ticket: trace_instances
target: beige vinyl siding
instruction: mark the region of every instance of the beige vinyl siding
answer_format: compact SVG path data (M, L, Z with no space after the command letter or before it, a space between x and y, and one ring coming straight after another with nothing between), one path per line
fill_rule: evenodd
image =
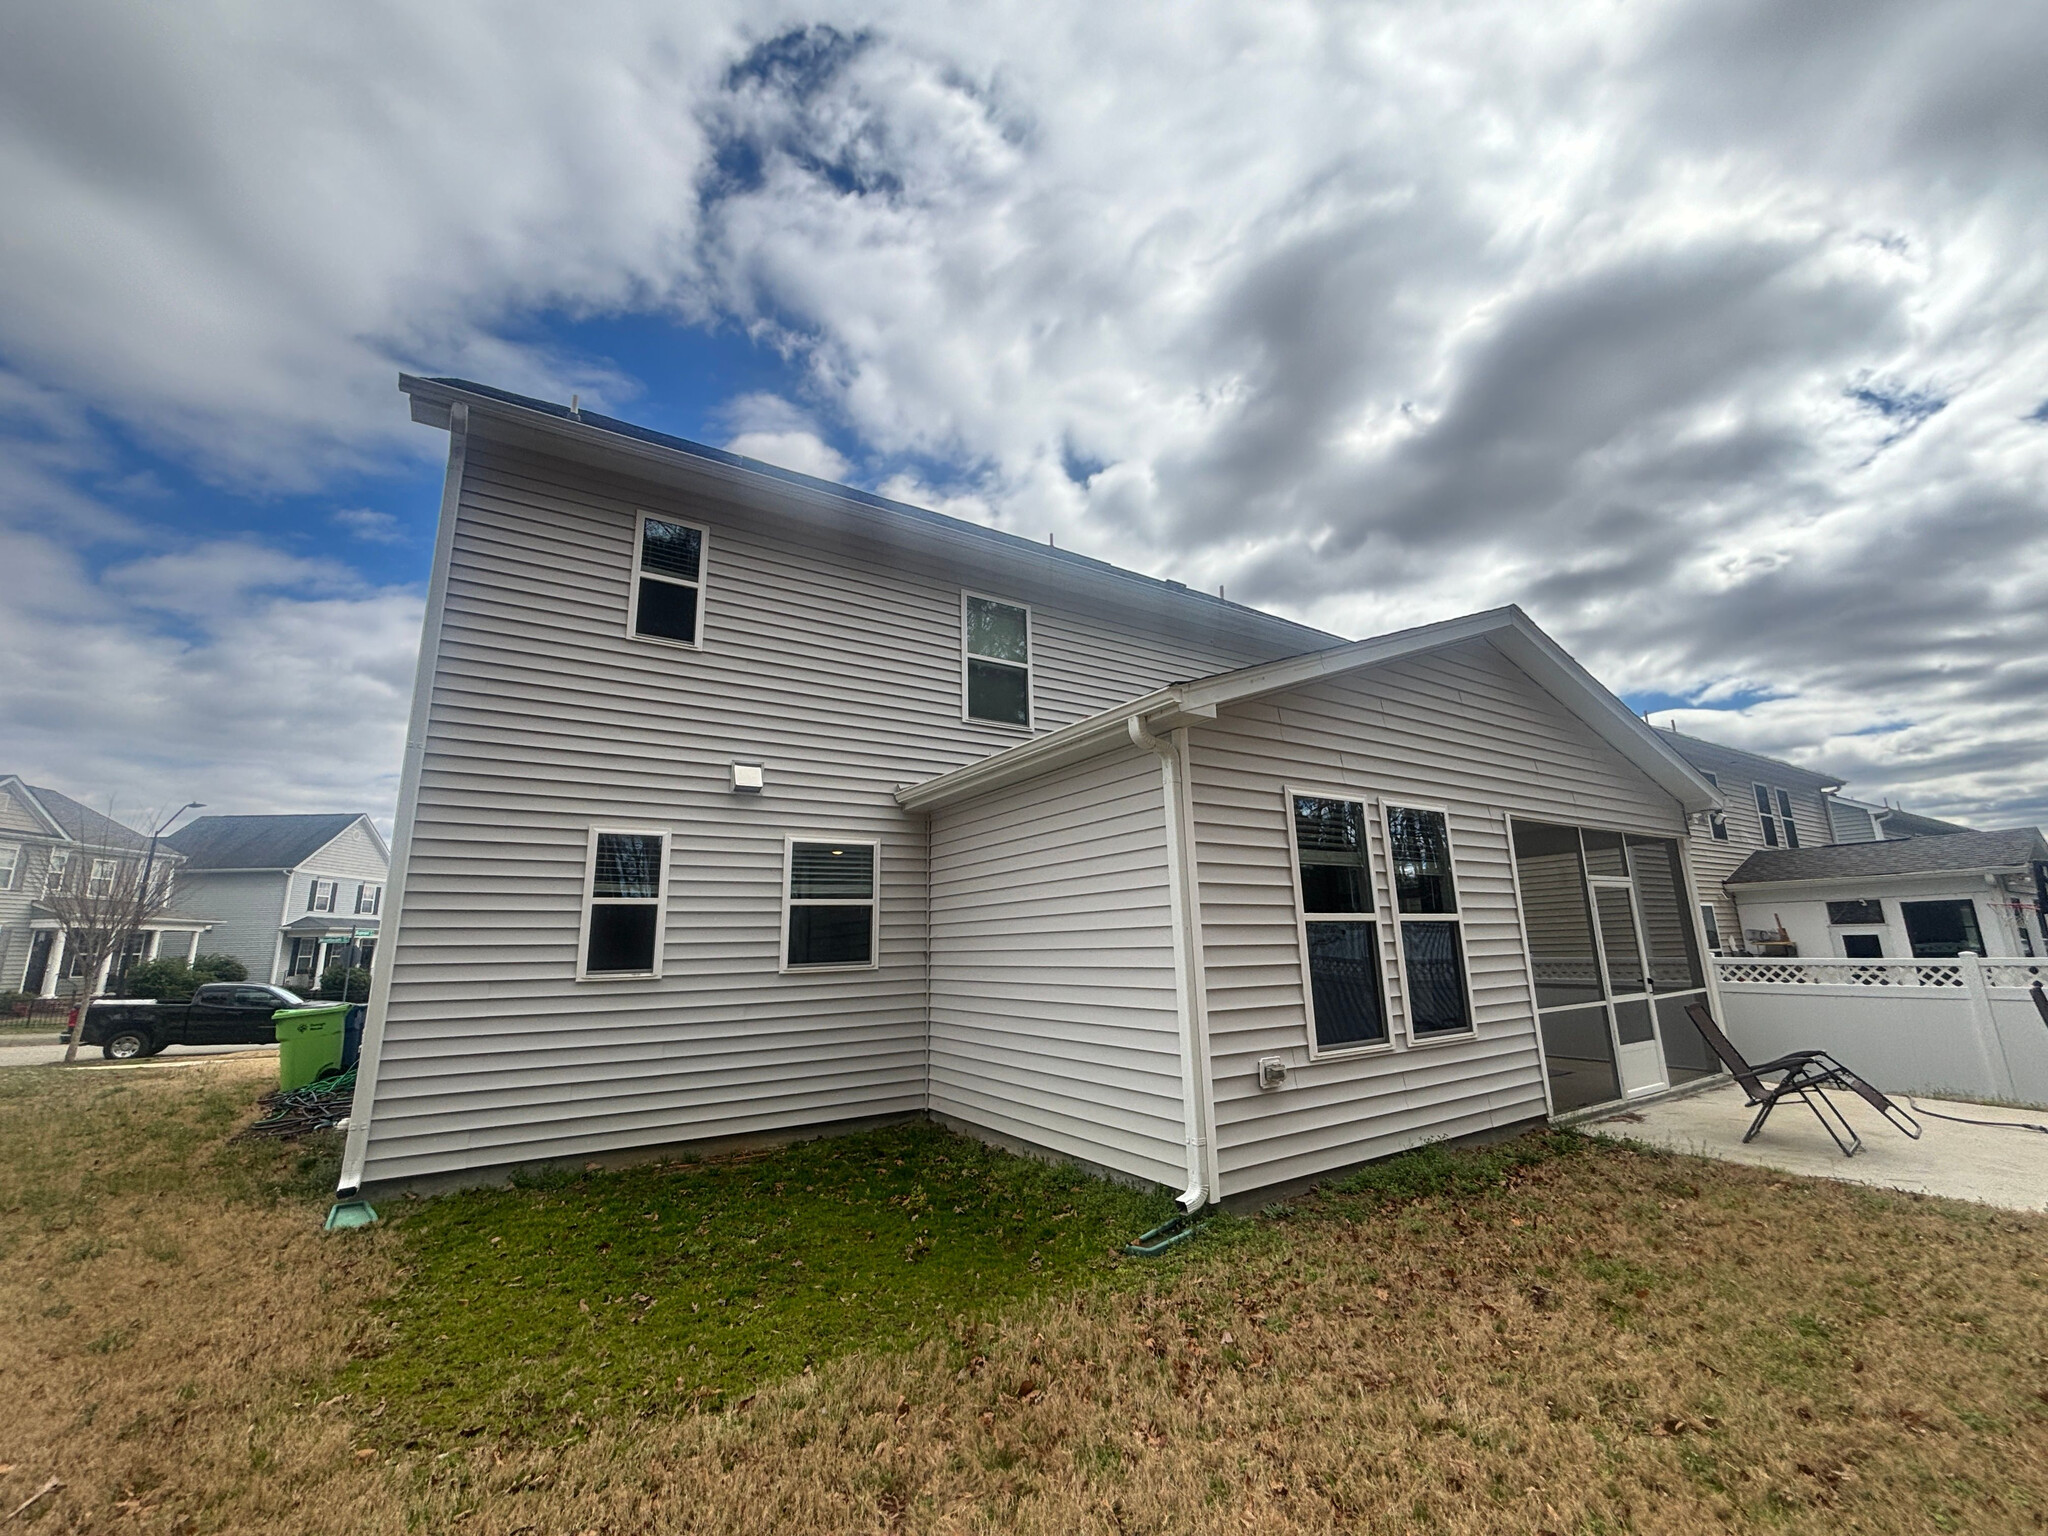
M1125 751L933 814L931 832L931 1110L1138 1178L1178 1187L1184 1164L1179 1042L1161 774L1156 756Z
M925 826L895 805L892 791L1025 738L959 719L961 587L1032 604L1037 722L1046 730L1168 682L1310 647L1301 628L1213 604L1159 608L1160 596L1108 577L1068 574L879 512L703 476L657 484L490 437L495 422L473 417L462 482L365 1171L372 1181L923 1109L926 1101ZM785 835L880 840L880 964L874 971L776 974ZM670 831L664 977L647 981L574 981L586 837L593 823ZM624 634L637 512L667 513L708 527L701 652L636 642ZM727 774L735 757L765 764L765 793L732 795Z
M1435 1139L1484 1131L1542 1115L1546 1109L1509 849L1509 814L1683 837L1684 821L1677 805L1484 640L1224 710L1215 724L1190 731L1190 752L1219 1162L1226 1196L1286 1183ZM1477 1028L1475 1037L1311 1061L1283 787L1349 792L1362 800L1447 806ZM1384 838L1374 817L1371 851L1390 1019L1397 1041L1403 1035ZM1257 1088L1256 1062L1280 1055L1289 1065L1288 1082L1276 1091Z
M1820 847L1836 841L1826 800L1807 773L1778 767L1748 754L1687 738L1674 744L1694 766L1717 777L1729 836L1725 841L1714 839L1704 819L1690 830L1689 848L1699 900L1713 903L1725 948L1741 944L1743 932L1735 901L1725 892L1724 881L1751 853L1766 847L1754 798L1756 782L1787 790L1792 798L1795 824L1803 847Z

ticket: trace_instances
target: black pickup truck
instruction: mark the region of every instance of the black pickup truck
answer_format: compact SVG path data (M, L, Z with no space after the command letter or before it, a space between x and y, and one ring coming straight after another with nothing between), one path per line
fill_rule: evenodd
M275 1043L276 1035L272 1017L277 1010L307 1006L299 996L281 987L245 982L202 984L187 1004L134 999L103 999L89 1007L80 1045L98 1045L109 1059L132 1059L154 1055L170 1045L213 1045Z

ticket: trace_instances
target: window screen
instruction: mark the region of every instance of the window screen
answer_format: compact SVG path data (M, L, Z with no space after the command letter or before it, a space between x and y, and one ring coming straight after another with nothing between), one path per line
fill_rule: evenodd
M1779 788L1775 793L1780 813L1781 831L1787 847L1798 848L1800 844L1797 827L1793 815L1791 798L1788 792Z
M1365 805L1361 802L1317 796L1293 796L1291 805L1308 976L1311 1026L1317 1048L1332 1051L1388 1041L1376 922L1369 916L1373 911Z
M1882 939L1878 934L1850 934L1842 936L1843 953L1846 958L1863 959L1883 959Z
M1447 815L1441 811L1388 804L1385 808L1388 848L1411 1038L1418 1039L1466 1031L1472 1027L1466 976L1462 923L1458 915Z
M658 975L664 864L663 837L656 832L602 831L596 833L592 857L583 970L587 976Z
M702 590L704 531L691 525L643 515L635 564L632 633L639 637L695 646L698 642Z
M1830 925L1880 925L1884 923L1881 899L1859 899L1855 900L1829 901L1825 904Z
M968 720L1027 726L1031 723L1030 686L1030 616L1024 607L968 595L964 601L964 634L966 677L965 713Z
M869 842L837 841L795 841L790 845L786 927L786 964L789 969L868 966L875 963L876 846Z

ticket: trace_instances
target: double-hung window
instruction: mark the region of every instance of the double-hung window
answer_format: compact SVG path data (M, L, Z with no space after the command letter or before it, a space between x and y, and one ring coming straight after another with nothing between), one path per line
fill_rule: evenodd
M1472 1032L1474 1026L1467 977L1462 920L1455 884L1447 815L1443 810L1387 804L1383 807L1401 967L1410 1040L1427 1040Z
M1032 724L1031 683L1031 618L1027 607L963 593L963 718L970 721L1028 727Z
M368 883L357 885L355 911L356 915L377 915L380 906L382 886Z
M1791 798L1788 791L1754 783L1753 792L1765 846L1796 848L1800 846L1798 832L1793 818Z
M70 851L58 849L50 852L44 880L44 894L61 893L65 889L71 855Z
M338 891L338 881L314 879L311 883L309 891L308 911L319 913L330 913L335 910Z
M782 965L785 970L871 968L877 963L877 883L878 843L861 840L810 840L791 838L786 843L785 900Z
M95 899L113 896L117 875L118 861L110 858L94 858L88 874L87 897Z
M1332 1052L1389 1044L1368 847L1366 807L1361 801L1292 793L1288 795L1295 880L1299 899L1300 942L1308 983L1311 1039L1317 1051Z
M18 868L22 860L22 850L19 844L0 844L0 891L13 890Z
M586 856L586 895L579 945L578 979L618 979L660 977L662 969L668 834L649 830L592 828Z
M1722 810L1715 809L1708 812L1710 834L1713 840L1726 842L1730 839L1725 814ZM1720 788L1718 776L1710 771L1703 771L1703 776L1709 784L1717 790Z
M628 632L636 638L690 647L700 647L707 533L704 528L661 516L639 515Z

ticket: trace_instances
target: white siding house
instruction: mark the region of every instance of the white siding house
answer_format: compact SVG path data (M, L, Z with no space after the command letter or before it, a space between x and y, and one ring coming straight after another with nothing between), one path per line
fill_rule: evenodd
M919 1114L1207 1199L1234 1198L1435 1137L1496 1130L1546 1113L1546 1061L1510 847L1515 817L1571 840L1570 901L1594 901L1600 851L1633 835L1618 889L1683 839L1686 815L1720 803L1696 773L1514 609L1359 644L1081 557L597 417L455 381L405 379L416 419L450 430L451 454L402 782L391 878L342 1187L489 1176L517 1163L793 1133ZM1380 912L1373 959L1343 962L1380 991L1379 1038L1315 1048L1304 933L1358 935L1301 921L1289 791L1328 797ZM1665 1082L1657 1027L1635 1040L1633 999L1594 978L1610 1098ZM1696 907L1643 874L1632 943L1666 953L1656 913ZM1422 853L1388 861L1389 826ZM1468 991L1440 985L1449 945ZM1590 947L1556 964L1602 964Z

